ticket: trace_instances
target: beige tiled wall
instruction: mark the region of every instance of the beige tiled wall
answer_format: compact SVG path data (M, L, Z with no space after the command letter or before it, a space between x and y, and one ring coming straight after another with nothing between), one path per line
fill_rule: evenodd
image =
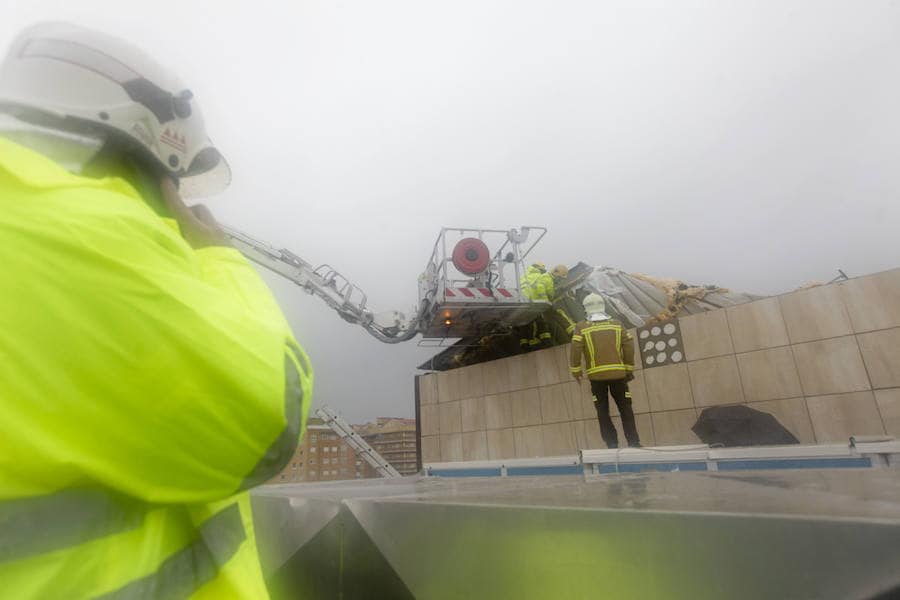
M705 407L724 404L743 403L744 397L735 357L731 355L716 357L687 363L695 407Z
M841 394L807 397L807 405L817 441L822 442L834 442L845 441L853 434L884 434L884 429L873 392L865 391Z
M875 396L878 408L887 434L893 436L900 437L900 388L892 388L894 389L878 390L875 391Z
M780 308L778 298L768 298L763 300L740 305L726 309L726 313L735 352L742 353L790 345L786 328L780 313Z
M746 402L756 402L798 397L802 396L802 391L792 351L789 346L779 347L743 353L736 356Z
M900 273L899 269L679 319L687 362L642 370L639 363L630 386L638 429L643 445L668 445L700 442L690 429L705 407L740 403L773 415L803 443L825 443L845 440L851 435L900 434ZM588 383L577 384L568 372L568 345L417 378L419 389L423 461L428 462L562 455L575 453L580 448L604 448ZM616 407L610 402L614 422L624 443Z

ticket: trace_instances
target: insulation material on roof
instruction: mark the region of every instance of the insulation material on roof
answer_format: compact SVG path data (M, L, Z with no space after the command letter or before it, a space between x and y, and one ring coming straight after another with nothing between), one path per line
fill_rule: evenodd
M763 296L734 292L716 285L693 285L676 279L656 277L644 274L628 273L609 267L596 267L576 288L583 287L604 295L611 301L610 312L632 328L673 318L736 305L759 299Z

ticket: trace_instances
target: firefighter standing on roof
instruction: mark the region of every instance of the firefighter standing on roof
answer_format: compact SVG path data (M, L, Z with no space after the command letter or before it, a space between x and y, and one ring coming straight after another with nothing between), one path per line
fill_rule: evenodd
M0 599L46 599L206 598L260 600L268 597L256 547L248 489L272 478L291 459L304 427L312 390L312 369L270 292L244 257L228 243L207 210L186 207L180 196L213 193L229 185L229 167L209 141L193 95L141 51L114 37L56 22L37 26L20 34L0 68L0 256L4 279L0 300Z
M622 421L622 425L628 445L632 447L640 447L627 381L633 378L634 360L633 338L620 322L606 314L605 302L602 296L593 293L584 298L583 303L587 319L576 324L572 338L570 371L579 382L586 371L591 386L602 437L609 448L618 448L618 437L609 413L609 394L615 399ZM583 370L582 359L585 365Z

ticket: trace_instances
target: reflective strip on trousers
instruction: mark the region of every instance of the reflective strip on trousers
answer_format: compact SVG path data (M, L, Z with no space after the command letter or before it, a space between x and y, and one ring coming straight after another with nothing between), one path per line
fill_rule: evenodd
M115 591L99 596L97 600L171 600L189 597L199 587L213 580L221 569L236 553L246 538L239 506L235 503L206 520L199 528L199 536L197 540L167 558L154 573L133 581Z

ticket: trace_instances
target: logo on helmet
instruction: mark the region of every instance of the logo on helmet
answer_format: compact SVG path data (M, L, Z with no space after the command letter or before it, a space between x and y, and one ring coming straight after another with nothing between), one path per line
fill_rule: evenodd
M160 142L166 144L182 153L185 152L186 147L184 135L179 135L177 131L171 131L170 128L166 128L160 137Z

